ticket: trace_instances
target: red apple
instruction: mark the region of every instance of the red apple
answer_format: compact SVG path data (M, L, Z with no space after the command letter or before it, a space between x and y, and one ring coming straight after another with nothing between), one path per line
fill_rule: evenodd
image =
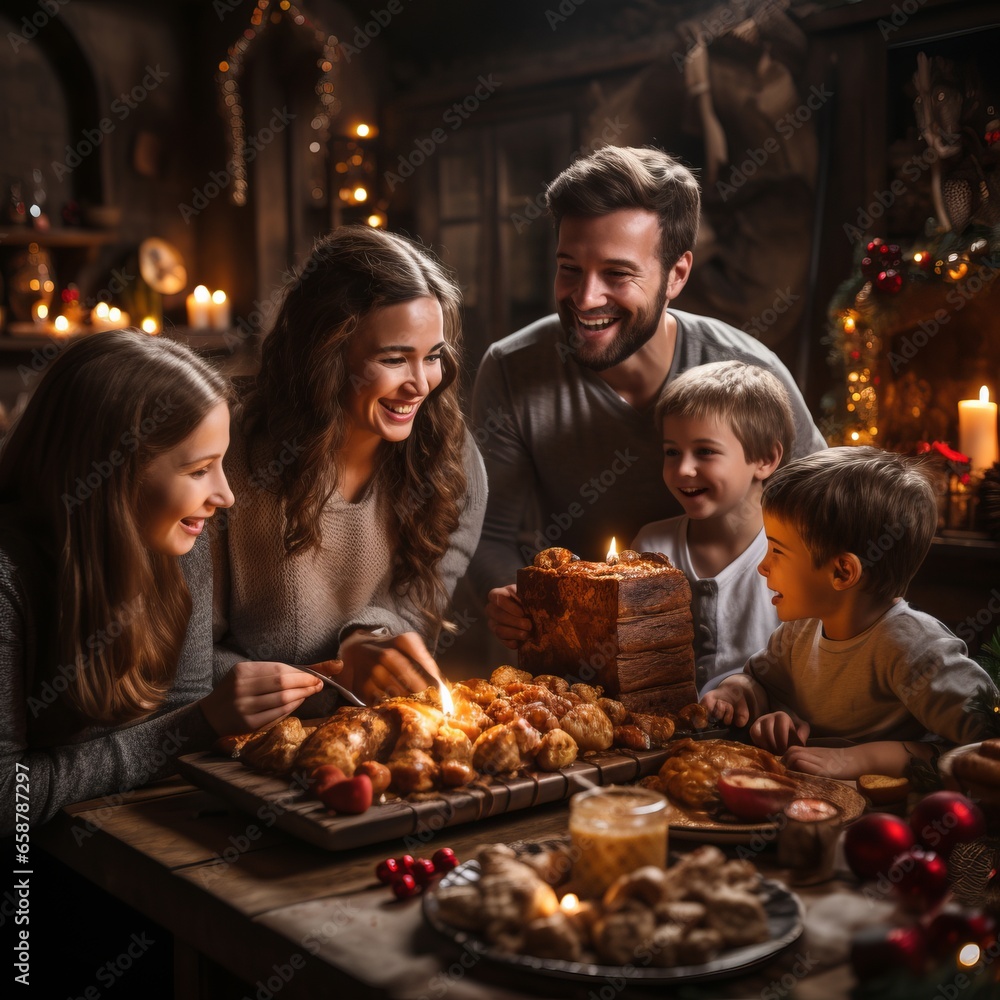
M340 767L330 764L326 764L316 767L309 776L309 790L315 797L320 798L325 791L337 783L346 780L346 776Z
M926 796L917 803L910 816L910 824L921 845L946 857L950 854L956 844L974 840L983 835L986 828L985 818L979 806L960 793L952 791L937 791Z
M901 899L909 908L923 912L932 907L944 897L949 887L947 866L943 858L932 852L926 852L918 846L901 853L889 868L887 875L888 879Z
M325 789L320 796L321 800L326 807L338 813L349 814L359 814L364 812L372 805L373 797L373 789L371 779L366 775L362 774L336 783Z
M783 807L795 797L797 786L791 779L749 768L730 768L722 771L716 784L724 805L736 816L750 822L760 822L782 811Z
M844 852L847 863L854 874L863 879L871 879L887 871L897 856L915 845L916 841L910 825L902 818L886 813L872 813L862 817L848 827L844 836Z

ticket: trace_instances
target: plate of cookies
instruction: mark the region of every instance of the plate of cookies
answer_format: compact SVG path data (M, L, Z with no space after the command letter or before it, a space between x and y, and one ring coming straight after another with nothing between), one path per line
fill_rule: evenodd
M559 861L567 843L556 840L540 844L490 845L480 850L479 857L459 865L423 896L424 917L439 932L475 955L536 974L575 980L627 980L641 986L713 979L736 975L764 963L797 940L803 930L803 906L798 897L779 882L762 878L751 861L727 859L718 848L707 844L673 860L667 871L650 865L618 878L598 900L578 900L559 879L567 867Z

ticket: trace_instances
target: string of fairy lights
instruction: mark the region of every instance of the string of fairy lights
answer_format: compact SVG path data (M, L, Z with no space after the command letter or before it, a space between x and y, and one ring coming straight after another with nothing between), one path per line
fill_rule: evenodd
M989 240L975 237L961 243L953 236L937 241L931 240L907 250L877 238L868 242L856 273L841 288L835 296L830 311L828 341L831 345L831 363L843 369L845 379L840 424L828 437L832 444L880 444L878 403L879 371L884 347L879 332L887 304L911 283L933 281L954 284L975 279L979 271L986 272L990 281L995 272L988 264Z
M332 121L340 110L340 102L335 93L335 69L339 56L339 38L325 32L298 6L289 0L258 0L251 14L249 24L228 50L228 56L219 62L217 79L220 87L224 112L227 119L230 151L231 201L238 206L246 205L248 190L247 167L247 128L240 85L247 55L269 27L287 17L293 24L311 32L318 52L317 65L320 73L315 86L317 106L310 123L314 136L310 146L316 151L325 147L330 138Z

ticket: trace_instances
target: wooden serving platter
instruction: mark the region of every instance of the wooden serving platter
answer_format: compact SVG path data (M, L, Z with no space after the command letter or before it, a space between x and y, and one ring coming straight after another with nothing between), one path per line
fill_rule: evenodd
M319 801L306 795L295 781L261 774L235 760L207 751L179 757L178 769L187 779L263 820L328 851L342 850L410 836L424 841L440 829L563 800L587 786L626 783L656 773L668 756L667 750L629 751L618 748L587 755L559 772L535 772L527 775L498 778L435 794L405 799L391 798L358 816L330 814Z

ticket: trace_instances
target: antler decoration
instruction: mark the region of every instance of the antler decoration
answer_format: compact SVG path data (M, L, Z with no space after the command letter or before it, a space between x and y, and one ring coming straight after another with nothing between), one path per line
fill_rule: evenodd
M932 196L938 221L942 228L946 231L952 230L951 220L942 196L940 158L954 154L954 150L946 144L940 130L932 98L931 68L930 61L924 52L918 52L917 57L917 70L912 80L917 92L915 103L917 122L921 134L928 146L938 154L931 163L931 182Z

